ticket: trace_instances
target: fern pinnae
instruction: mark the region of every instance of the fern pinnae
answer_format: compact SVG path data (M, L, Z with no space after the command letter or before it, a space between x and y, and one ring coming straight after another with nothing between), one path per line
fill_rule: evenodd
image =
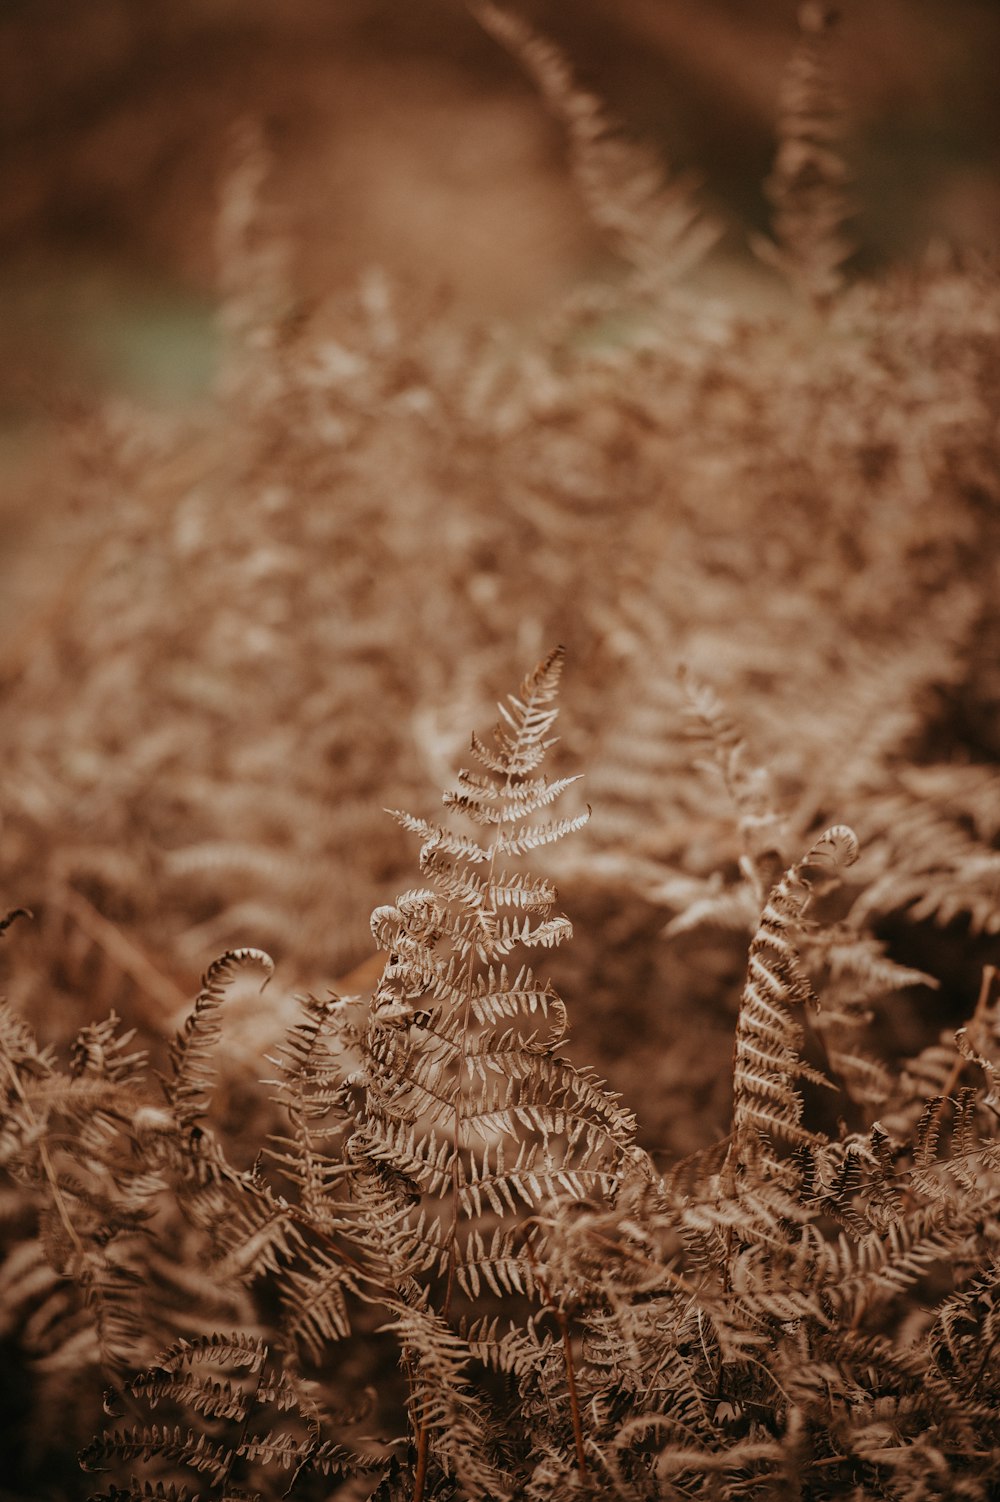
M262 987L267 984L274 971L273 961L264 951L252 948L230 950L212 963L206 972L195 1004L171 1049L172 1076L163 1083L167 1099L183 1128L189 1129L208 1111L216 1075L213 1054L222 1038L221 1007L235 971L245 965L254 965L265 971Z
M789 869L768 896L750 950L734 1045L734 1089L732 1142L724 1176L733 1184L737 1169L746 1166L764 1142L781 1140L794 1144L806 1144L816 1139L800 1125L803 1103L795 1082L803 1077L817 1083L830 1083L800 1058L801 1030L788 1009L789 1004L802 1005L813 995L795 946L795 930L803 915L810 896L809 870L822 864L849 865L858 857L857 837L845 826L833 826L822 834L799 863ZM769 1147L764 1154L778 1168Z
M550 111L567 132L571 169L585 207L596 226L606 234L616 250L632 268L638 291L646 293L660 289L698 263L718 238L718 228L703 211L689 182L682 178L671 179L653 154L626 139L595 97L577 86L565 57L548 39L536 33L520 15L492 0L466 0L470 10L484 28L514 55L535 82Z
M579 774L551 780L543 778L523 778L513 787L501 786L463 768L458 774L461 791L448 792L443 797L444 806L467 815L484 826L512 823L553 802L567 789L580 779ZM550 718L545 725L553 723Z
M204 1434L177 1425L166 1426L134 1424L122 1429L112 1430L91 1444L81 1455L80 1464L85 1471L102 1470L109 1459L149 1462L154 1459L183 1464L200 1473L209 1473L214 1485L225 1472L232 1458L232 1449L224 1442L212 1441Z
M476 1044L476 1054L488 1049L488 1038L503 1036L497 1030L509 1019L529 1019L540 1013L550 1024L548 1035L539 1040L537 1032L514 1034L519 1038L524 1049L530 1052L551 1052L566 1035L568 1025L565 1005L549 983L538 985L528 967L523 967L512 985L508 983L506 968L502 964L496 972L491 966L487 974L477 977L477 988L473 997L472 1010L477 1022L490 1030ZM457 1049L456 1035L461 1037L454 1017L444 1016L430 1022L430 1030L447 1045Z
M386 809L387 813L407 831L419 835L424 842L419 857L421 869L425 867L427 861L440 852L459 856L471 863L489 861L489 852L480 843L468 837L429 822L402 810Z
M509 833L502 833L498 836L495 847L498 854L522 855L528 852L559 840L583 828L590 819L591 813L589 807L583 813L556 821L532 825L522 825Z

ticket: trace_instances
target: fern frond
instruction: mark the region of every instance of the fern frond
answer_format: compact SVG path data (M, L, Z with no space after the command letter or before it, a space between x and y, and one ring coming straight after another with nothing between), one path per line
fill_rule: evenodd
M473 738L472 749L489 770L506 779L507 793L503 796L518 795L514 784L522 784L540 764L546 752L556 741L547 735L559 713L553 702L557 695L565 654L563 647L557 647L524 679L517 695L509 695L506 703L497 704L501 718L493 732L494 749L488 750L477 738Z
M537 1143L523 1143L519 1146L516 1161L508 1167L505 1163L502 1139L494 1145L492 1165L488 1145L479 1160L473 1155L467 1167L460 1160L458 1177L460 1202L466 1215L480 1217L484 1214L484 1203L498 1215L514 1213L519 1202L531 1210L537 1210L560 1194L583 1200L592 1192L602 1197L613 1192L617 1183L615 1175L606 1169L565 1165L560 1168L546 1162L541 1149Z
M422 869L428 860L440 852L457 856L471 862L488 861L489 851L471 838L445 829L403 811L391 809L387 811L404 829L421 837L425 841L421 851L420 860ZM498 760L497 771L503 771L503 763Z
M182 1338L163 1350L158 1357L157 1370L179 1370L185 1365L196 1365L203 1362L235 1367L256 1374L263 1370L268 1358L269 1348L259 1336L238 1330L230 1333L215 1332L194 1338Z
M774 210L774 243L761 239L754 242L758 255L780 268L818 307L827 304L843 287L842 265L855 249L842 231L851 212L846 193L847 171L839 149L843 133L842 108L834 83L830 55L836 10L821 0L807 0L799 9L800 38L781 88L778 153L765 187Z
M476 822L486 826L514 822L550 804L579 779L578 775L556 779L550 782L543 778L524 778L518 781L516 788L506 789L465 770L460 770L458 776L462 790L446 793L443 800L445 806L466 814ZM547 726L553 722L554 715L547 721Z
M104 1470L110 1460L123 1460L128 1462L160 1460L182 1464L200 1473L207 1473L214 1481L226 1475L234 1457L233 1450L223 1441L212 1441L204 1434L178 1426L164 1426L135 1424L121 1429L114 1429L93 1442L81 1455L80 1464L85 1471Z
M345 1267L343 1259L335 1253L316 1248L308 1248L302 1252L299 1263L283 1273L281 1281L281 1298L284 1309L283 1334L292 1350L304 1349L310 1359L319 1364L332 1344L347 1337L352 1329L346 1294L358 1290L358 1283Z
M56 1067L55 1051L49 1046L40 1046L33 1030L8 1002L0 999L0 1046L8 1074L13 1070L19 1077L23 1075L28 1082L45 1078L53 1073Z
M467 1368L471 1353L464 1339L439 1316L427 1307L397 1304L393 1310L395 1318L387 1328L398 1337L411 1371L410 1411L414 1433L427 1436L433 1456L446 1475L454 1476L460 1486L473 1495L494 1498L499 1502L513 1496L512 1483L496 1465L497 1440L491 1436L487 1413L468 1384Z
M584 827L590 818L590 809L583 813L573 817L536 825L524 825L508 834L501 834L495 843L499 854L519 855L556 841Z
M72 1045L71 1060L71 1072L74 1077L91 1076L106 1080L113 1086L125 1090L144 1081L147 1052L143 1050L127 1053L127 1049L136 1036L136 1028L122 1033L117 1032L120 1020L113 1011L106 1019L86 1026L78 1033Z
M751 945L737 1028L734 1059L733 1135L729 1167L745 1166L767 1140L804 1144L816 1139L801 1127L802 1101L794 1082L802 1077L823 1084L825 1078L807 1066L798 1056L803 1034L787 1008L790 1004L801 1005L812 998L812 990L795 947L795 931L809 900L810 879L805 872L824 864L850 864L857 858L858 844L853 832L845 826L833 826L819 837L799 864L791 868L770 893Z
M538 981L530 966L522 966L512 979L504 965L495 968L491 966L475 977L471 1006L477 1022L493 1024L508 1018L533 1016L539 1013L546 1018L553 1011L560 1036L565 1027L565 1006L549 981Z
M618 127L608 119L598 100L577 87L565 58L553 44L535 33L523 18L491 0L466 0L479 22L520 61L535 83L549 109L568 132L571 169L591 218L635 271L643 289L660 286L678 277L699 261L718 237L718 230L702 212L690 184L682 179L670 180L653 154L624 139Z
M264 986L273 974L273 961L263 951L245 948L228 952L213 962L203 977L202 986L193 1008L171 1049L172 1076L164 1084L167 1100L183 1129L190 1129L208 1110L216 1076L213 1054L222 1038L220 1011L227 990L237 970L245 965L253 965L265 970Z
M939 1207L934 1206L911 1213L906 1219L890 1223L883 1231L872 1231L862 1239L852 1242L842 1236L829 1250L829 1269L823 1280L823 1298L859 1319L923 1277L934 1263L947 1263L968 1240L969 1227L948 1220Z

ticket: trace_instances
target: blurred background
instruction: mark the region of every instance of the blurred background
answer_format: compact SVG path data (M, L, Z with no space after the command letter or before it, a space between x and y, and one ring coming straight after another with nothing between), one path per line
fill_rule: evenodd
M45 500L52 425L82 397L121 393L158 407L197 403L210 389L216 352L214 218L235 120L249 116L262 121L276 164L272 191L294 251L294 283L305 301L318 299L374 262L418 287L441 288L468 317L530 322L555 296L583 278L614 273L568 182L562 137L513 61L472 22L459 0L281 0L4 0L0 7L0 423L1 627L30 605L41 578L30 562L57 573L67 560ZM782 294L746 249L745 230L767 219L761 184L771 156L778 83L795 37L796 0L521 0L520 11L563 46L583 81L603 96L630 131L657 144L671 168L692 171L731 229L698 277L707 290L756 304ZM865 269L919 255L935 239L992 248L1000 221L1000 100L995 85L1000 9L992 0L846 0L840 45L858 214L856 232Z

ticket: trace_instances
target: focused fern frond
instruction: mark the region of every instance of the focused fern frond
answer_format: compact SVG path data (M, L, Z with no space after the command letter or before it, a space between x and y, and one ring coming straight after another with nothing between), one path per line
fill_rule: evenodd
M731 1171L753 1165L758 1168L771 1157L769 1143L779 1141L802 1145L812 1140L800 1125L803 1104L794 1084L799 1078L826 1085L827 1080L798 1056L803 1032L788 1011L788 1004L804 1005L813 994L795 947L795 928L801 921L810 894L806 870L823 862L850 865L858 858L858 844L852 830L837 825L824 833L799 864L791 868L769 894L749 953L747 978L742 995L735 1043Z
M356 1165L355 1190L368 1184L364 1249L382 1278L397 1286L395 1328L407 1330L412 1392L425 1392L423 1371L446 1370L472 1359L472 1352L449 1322L457 1299L556 1296L536 1274L542 1251L524 1247L518 1223L559 1195L611 1197L622 1176L635 1173L634 1118L587 1072L574 1068L557 1051L567 1029L565 1007L551 985L523 964L513 973L505 963L517 948L556 946L572 932L567 919L551 915L555 889L508 863L581 827L588 814L537 822L531 817L551 804L575 779L548 780L538 769L551 745L563 652L549 655L501 708L491 745L474 735L471 749L482 771L461 771L456 791L444 795L446 807L471 819L486 835L473 839L400 813L397 820L421 838L420 868L431 887L407 892L372 915L373 934L389 958L374 994L355 1081L361 1093L347 1152ZM457 1387L448 1413L429 1393L413 1400L418 1449L447 1471L458 1467L448 1429L465 1400ZM439 1301L437 1314L415 1302L415 1283L431 1274ZM424 1357L419 1333L438 1331ZM485 1488L485 1451L474 1486ZM501 1495L495 1475L489 1495Z
M417 1170L425 1183L439 1183L442 1172L451 1175L453 1193L467 1186L480 1201L485 1193L496 1212L517 1200L535 1206L563 1177L606 1187L631 1142L634 1121L613 1099L555 1053L565 1028L565 1008L550 986L524 966L512 977L504 963L516 946L545 947L560 943L571 932L567 919L550 916L553 888L499 863L579 829L587 815L539 823L523 822L559 795L573 779L549 780L533 775L550 745L562 651L551 654L502 708L492 747L473 737L472 751L485 773L460 772L459 788L444 801L493 834L486 842L460 841L402 814L400 822L422 834L421 871L434 882L433 890L411 893L373 915L373 932L390 957L373 1002L376 1031L368 1036L380 1069L381 1118L377 1130L384 1135L402 1110L454 1134L450 1153ZM525 1024L548 1017L555 1021L545 1038ZM541 1139L541 1156L529 1150L522 1133ZM504 1140L516 1149L514 1163L504 1158ZM508 917L504 909L523 910L525 917ZM393 1074L399 1082L384 1093Z
M531 1434L478 1386L483 1363L521 1370L525 1349L513 1336L486 1344L457 1312L488 1299L534 1304L556 1321L563 1333L556 1370L574 1422L558 1424L583 1477L587 1457L566 1322L579 1301L580 1279L601 1280L547 1241L562 1234L548 1207L568 1201L610 1208L623 1185L656 1177L634 1142L635 1119L590 1071L573 1066L559 1051L566 1034L566 1008L552 985L525 963L507 964L517 950L558 946L572 931L567 919L553 914L554 887L513 864L520 856L582 826L588 814L537 819L576 779L547 779L539 769L552 744L563 653L556 649L502 706L491 743L473 736L472 752L482 771L463 771L444 805L485 832L475 839L400 813L396 818L421 838L420 872L430 886L408 891L372 914L373 934L388 959L368 1005L310 1000L277 1055L276 1101L288 1115L289 1131L273 1134L262 1164L250 1172L232 1168L207 1124L224 989L236 965L267 960L252 949L231 953L211 967L173 1053L173 1075L165 1084L172 1131L151 1147L190 1220L205 1234L221 1277L273 1286L282 1308L282 1339L292 1353L319 1365L332 1343L348 1339L365 1304L388 1312L409 1394L412 1460L397 1456L384 1479L390 1490L410 1467L414 1497L455 1483L471 1496L499 1498L520 1494L511 1465L548 1475L555 1458L551 1441ZM340 1463L331 1445L274 1437L228 1444L200 1420L231 1427L249 1414L243 1384L202 1380L194 1366L223 1359L258 1372L251 1403L285 1401L274 1382L259 1386L267 1352L238 1335L199 1346L183 1342L122 1391L199 1415L200 1427L136 1426L107 1434L90 1456L204 1471L224 1495L236 1462L248 1469L273 1463L334 1470ZM278 1170L293 1197L274 1193L261 1170Z
M245 964L253 964L265 970L265 986L273 971L273 963L267 953L254 949L229 951L213 963L205 974L197 1000L171 1050L172 1077L165 1083L166 1098L182 1129L190 1130L209 1108L216 1073L213 1056L222 1038L221 1006L235 971Z

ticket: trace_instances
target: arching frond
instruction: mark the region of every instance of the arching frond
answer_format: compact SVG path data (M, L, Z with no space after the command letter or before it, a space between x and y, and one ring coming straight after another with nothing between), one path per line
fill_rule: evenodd
M599 101L576 85L566 59L552 43L535 33L521 16L491 0L468 0L469 7L485 29L513 53L535 82L545 102L567 132L572 171L586 207L596 225L608 235L615 248L636 271L644 284L653 287L675 279L699 261L718 237L718 231L699 206L690 183L682 179L671 181L651 152L626 140L618 127L608 119Z
M196 1002L171 1050L172 1075L165 1083L166 1099L184 1127L192 1127L208 1109L216 1075L213 1055L222 1038L221 1008L227 989L239 968L248 964L263 969L265 986L273 973L273 962L263 951L245 948L228 952L213 962L204 976Z

